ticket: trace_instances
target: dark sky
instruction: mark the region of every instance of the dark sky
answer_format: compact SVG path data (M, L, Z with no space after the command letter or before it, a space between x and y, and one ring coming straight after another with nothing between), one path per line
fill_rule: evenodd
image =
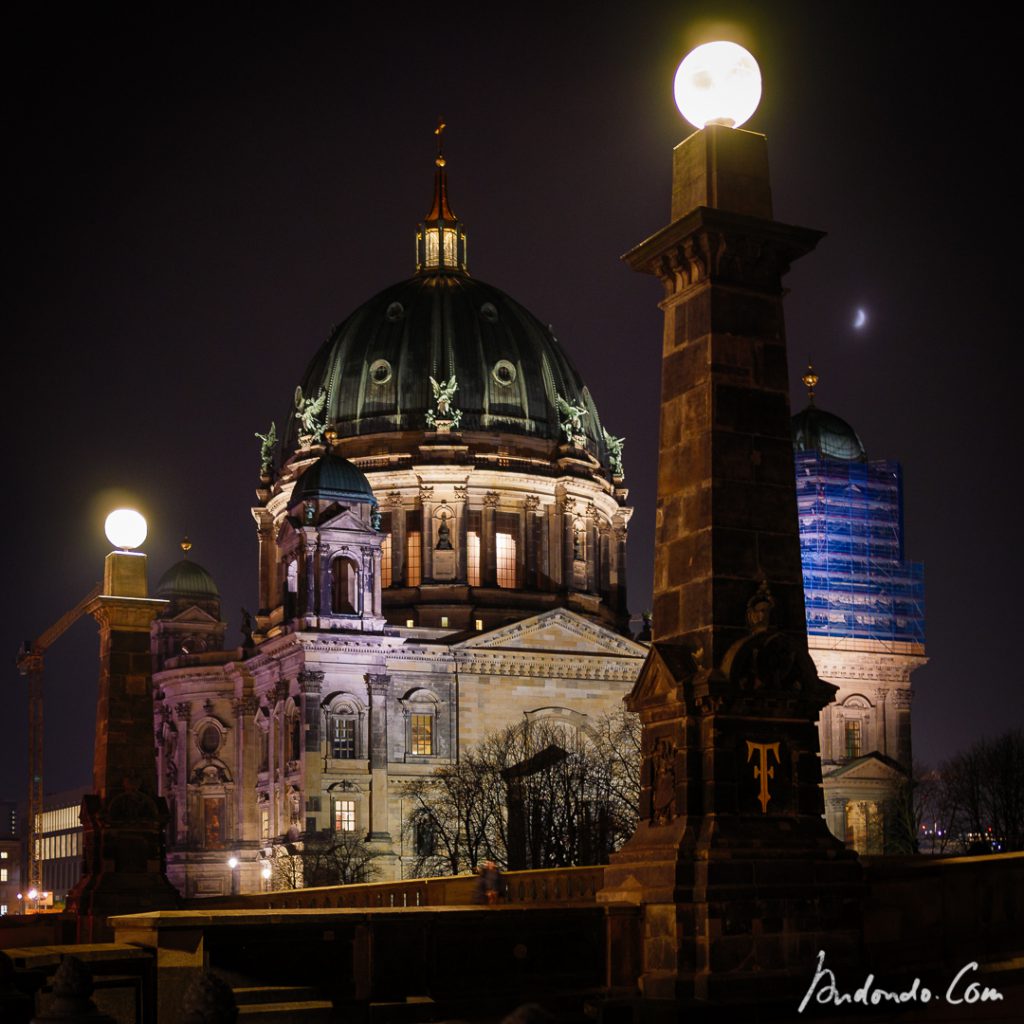
M819 404L854 424L871 454L904 463L907 555L926 564L928 666L915 675L914 752L928 763L1024 720L1019 663L1021 359L1010 329L1020 299L1018 62L1006 24L939 20L939 8L888 3L615 4L422 5L257 14L253 4L215 15L89 5L72 16L41 8L4 34L7 296L2 308L9 524L0 651L8 658L0 796L23 797L26 775L26 686L13 667L19 641L43 631L102 576L102 516L123 493L149 516L150 585L175 558L182 533L221 586L231 642L238 641L239 606L255 607L256 541L250 513L259 451L253 432L283 418L303 369L332 326L374 292L413 273L413 228L429 207L436 116L447 119L451 201L469 231L470 270L549 321L588 382L608 429L626 436L627 480L636 509L630 541L632 610L650 607L660 323L658 283L627 271L618 256L668 221L671 148L690 131L673 107L673 68L694 43L726 34L748 46L760 63L766 91L749 128L769 135L776 218L828 231L828 238L790 274L786 309L794 409L805 404L798 377L809 352L820 370ZM95 624L84 621L49 654L46 679L47 791L88 780L95 713ZM857 306L871 317L865 332L850 327Z

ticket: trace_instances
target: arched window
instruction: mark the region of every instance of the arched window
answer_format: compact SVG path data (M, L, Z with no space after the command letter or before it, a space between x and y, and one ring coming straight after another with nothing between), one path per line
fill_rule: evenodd
M343 556L338 556L331 562L331 599L332 611L339 614L354 613L358 610L357 592L359 572L355 564Z

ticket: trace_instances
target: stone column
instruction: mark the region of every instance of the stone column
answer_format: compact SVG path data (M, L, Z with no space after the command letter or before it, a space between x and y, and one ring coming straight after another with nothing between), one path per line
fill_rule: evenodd
M180 897L166 877L166 848L167 802L158 793L153 742L153 696L150 636L152 621L168 602L147 597L145 554L113 551L105 561L103 592L85 608L99 625L99 675L93 769L93 792L83 798L81 812L83 827L83 873L69 897L68 910L76 915L78 942L111 941L113 934L106 924L108 915L176 908ZM179 744L188 744L187 734L179 736Z
M500 496L495 492L487 492L484 497L483 507L481 513L481 544L480 559L481 585L485 587L497 587L496 542L496 512Z
M280 599L280 583L277 579L277 548L274 537L274 517L266 508L256 507L251 510L257 525L259 552L259 612L265 613L276 607Z
M330 555L330 548L324 544L318 544L316 549L317 557L319 584L318 589L319 593L316 608L318 614L323 615L329 614L333 611L332 600L333 576L334 569Z
M368 839L375 841L390 842L388 814L388 723L387 706L390 689L391 676L384 674L367 673L365 677L368 694L367 705L369 709L369 763L371 778L370 807L370 825Z
M401 495L397 492L391 492L386 499L391 517L392 580L394 586L401 586L405 584L406 517Z
M597 512L595 507L591 503L587 509L587 515L585 528L586 532L587 591L592 594L598 592L598 575L600 560L600 553L598 547Z
M256 734L257 727L254 720L259 705L254 696L236 697L232 702L236 739L236 775L237 819L240 825L239 834L242 840L260 841L260 824L257 810L253 818L251 795L255 792L257 779L259 755L259 738ZM249 817L245 817L246 807L250 808Z
M467 544L468 522L468 488L463 485L456 485L454 489L455 497L453 507L456 520L455 524L456 570L455 581L464 583L467 579Z
M879 687L876 691L876 706L875 710L876 732L876 745L879 752L884 755L888 756L890 747L889 740L889 728L887 700L888 690L884 687Z
M714 124L690 136L674 153L672 222L624 257L631 268L658 276L665 293L654 595L654 644L626 704L642 722L640 823L634 836L611 859L599 899L643 905L641 990L646 998L676 1001L677 1011L692 1000L753 1004L797 999L805 992L821 948L838 976L859 968L863 890L859 863L831 836L825 823L816 720L837 689L820 680L807 650L782 309L782 278L793 260L813 249L821 233L772 222L765 138Z
M289 695L290 685L286 679L276 683L274 694L274 713L273 720L275 728L272 755L272 770L275 783L275 814L278 826L278 834L287 833L290 826L290 817L288 805L288 787L286 781L287 752L288 732L285 705Z
M422 579L425 584L433 581L433 566L434 530L433 515L436 505L433 499L433 486L421 485L420 490L422 550L421 555Z
M537 514L539 507L539 497L535 495L529 495L524 498L522 518L524 523L523 527L524 539L524 571L522 579L522 585L524 589L540 589L540 576L538 563L537 524Z
M563 556L562 573L563 586L568 590L576 590L574 576L575 548L574 539L574 525L576 517L576 498L567 496L562 503L562 552Z
M318 670L306 669L299 673L298 680L300 692L300 712L303 732L302 753L303 762L302 771L303 796L306 808L305 832L314 831L327 825L327 820L321 812L323 761L321 727L322 717L320 705L322 684L324 673Z

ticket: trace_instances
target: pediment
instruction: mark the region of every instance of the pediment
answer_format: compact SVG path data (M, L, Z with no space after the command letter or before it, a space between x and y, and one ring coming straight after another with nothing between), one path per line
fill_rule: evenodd
M371 529L352 508L345 506L339 506L335 514L321 520L318 525L318 529L322 533L326 531L352 531L364 534L377 535L377 531Z
M823 777L827 780L841 778L846 782L855 780L866 781L899 781L905 779L906 774L899 764L879 752L875 751L840 766Z
M204 623L214 625L219 625L220 621L216 618L196 605L192 605L172 617L166 617L159 620L165 623L177 623L193 625L200 623Z
M509 625L477 635L457 645L456 649L533 651L569 654L615 656L641 659L647 656L646 646L605 628L571 611L564 609L554 609Z

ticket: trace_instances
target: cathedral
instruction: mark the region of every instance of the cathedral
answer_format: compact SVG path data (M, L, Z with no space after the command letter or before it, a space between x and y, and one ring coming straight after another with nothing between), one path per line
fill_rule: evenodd
M188 553L161 577L155 594L169 603L152 628L158 778L169 808L168 878L188 897L260 890L273 884L269 866L276 854L312 832L353 832L373 846L380 879L403 877L418 857L402 789L509 723L547 721L582 730L605 712L617 711L644 663L648 645L629 636L626 591L627 502L621 440L604 428L588 389L550 329L508 295L468 274L466 231L449 204L445 159L438 151L432 208L416 231L416 273L365 302L331 332L291 394L288 420L265 433L253 515L259 543L259 608L244 624L244 646L227 650L217 584ZM793 419L810 648L821 675L841 688L820 722L829 826L854 847L872 853L909 761L909 673L924 661L920 568L903 563L900 477L896 463L869 462L851 427L813 403Z
M225 652L218 587L188 554L161 577L155 595L170 601L152 631L159 783L171 813L167 877L188 897L260 889L275 849L313 831L354 831L375 846L379 878L399 878L416 857L405 825L402 786L511 722L555 721L577 730L619 706L643 664L647 647L629 637L625 587L628 507L620 440L604 429L589 391L549 328L506 294L468 274L466 232L449 205L444 156L436 160L433 206L416 233L416 274L366 301L333 331L294 390L288 422L263 434L261 475L252 512L259 540L259 610L245 626L245 647Z

